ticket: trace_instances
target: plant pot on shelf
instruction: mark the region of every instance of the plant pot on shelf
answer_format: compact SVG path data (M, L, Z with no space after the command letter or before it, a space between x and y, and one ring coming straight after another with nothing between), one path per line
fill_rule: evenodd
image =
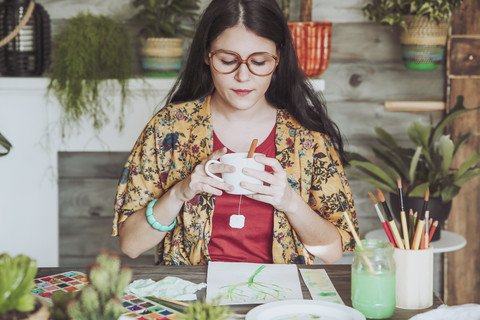
M452 203L451 201L446 203L442 202L441 198L437 197L431 197L428 204L429 216L433 221L438 220L438 225L434 234L433 233L432 241L440 240L441 234L441 230L443 229L444 223L447 219L450 213ZM407 216L410 209L412 209L414 213L416 212L421 213L423 207L424 199L423 197L404 197L404 206ZM390 206L392 210L392 213L398 222L402 221L401 220L400 213L400 202L398 194L390 193Z
M449 21L438 22L430 20L426 17L420 17L408 15L404 17L406 24L406 28L402 28L400 36L400 42L402 46L402 57L406 68L411 70L424 71L429 71L437 69L442 64L449 27Z
M312 78L318 77L320 75L325 71L328 65L330 55L331 37L331 32L332 22L288 22L288 26L290 31L300 67L307 77Z
M154 77L174 77L178 76L181 67L183 56L183 44L184 40L181 38L148 38L142 42L141 55L141 63L143 70L145 76Z

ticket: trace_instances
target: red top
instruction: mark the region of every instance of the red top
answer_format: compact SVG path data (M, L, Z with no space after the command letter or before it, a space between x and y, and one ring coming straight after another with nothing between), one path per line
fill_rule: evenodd
M216 196L212 224L212 232L210 240L208 244L208 250L212 261L237 262L268 263L272 263L273 215L273 207L269 204L251 199L245 196L241 198L240 214L245 216L245 224L242 229L232 228L229 223L231 215L237 215L239 206L240 195L233 195L225 192L220 196ZM264 142L256 148L255 152L264 154L268 157L275 158L275 127ZM214 133L213 149L216 150L225 147ZM271 167L266 167L267 171L272 172ZM228 154L233 152L228 149Z

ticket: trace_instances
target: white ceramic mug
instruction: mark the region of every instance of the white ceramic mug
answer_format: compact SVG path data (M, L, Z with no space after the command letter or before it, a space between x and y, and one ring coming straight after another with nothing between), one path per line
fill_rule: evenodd
M240 187L240 182L243 181L255 184L263 184L262 181L246 175L242 173L243 168L249 168L257 170L264 171L265 167L264 165L255 161L254 158L247 158L248 153L228 153L221 157L220 161L216 160L209 160L205 166L205 170L208 175L220 181L225 182L234 186L234 191L225 191L230 194L252 194L255 193ZM231 165L235 167L235 172L222 174L222 178L212 173L209 169L209 165L214 163ZM255 153L254 156L259 155L265 156L263 155L265 154Z
M396 307L404 309L423 309L432 306L433 302L433 247L427 249L415 250L405 250L394 248L394 257L396 265Z

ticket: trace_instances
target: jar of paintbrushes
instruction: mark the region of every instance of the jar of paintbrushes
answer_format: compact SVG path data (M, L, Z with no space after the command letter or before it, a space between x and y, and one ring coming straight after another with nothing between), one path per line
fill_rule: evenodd
M384 319L389 318L394 314L396 303L396 270L395 261L393 257L394 247L389 241L371 239L367 240L356 241L355 253L351 268L351 298L353 307L361 312L369 319Z

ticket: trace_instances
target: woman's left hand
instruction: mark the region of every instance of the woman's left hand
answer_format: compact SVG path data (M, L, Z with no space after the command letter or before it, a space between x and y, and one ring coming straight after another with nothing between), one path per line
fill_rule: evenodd
M277 210L285 212L291 212L295 210L295 202L297 194L291 187L287 181L286 173L277 159L259 155L255 156L255 161L256 161L272 168L273 172L253 170L248 168L243 169L244 174L258 179L264 182L263 185L241 182L241 186L246 189L255 192L254 194L246 195L246 196L255 200L270 204Z

